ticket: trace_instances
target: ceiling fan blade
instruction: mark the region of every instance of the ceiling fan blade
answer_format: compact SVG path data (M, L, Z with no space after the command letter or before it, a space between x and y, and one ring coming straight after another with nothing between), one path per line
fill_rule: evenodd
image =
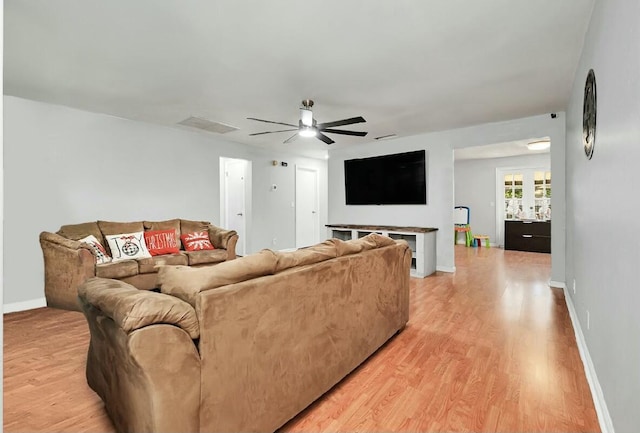
M358 131L342 130L327 128L321 130L326 133L331 133L347 135L363 137L367 135L367 132Z
M253 136L266 134L284 132L293 131L297 131L297 129L288 129L286 130L270 131L255 133L249 134L249 136Z
M298 127L298 125L288 124L289 123L278 122L260 119L256 118L249 117L246 119L253 120L268 123L275 124L286 125L284 126Z
M322 141L329 145L335 143L333 140L319 131L317 131L317 133L316 138L317 138Z
M366 122L366 121L363 117L360 116L331 122L322 123L317 125L318 130L324 130L325 128L329 128L337 126L341 126L353 124Z
M282 142L284 143L282 144L286 144L291 142L295 140L300 135L296 132L294 135Z

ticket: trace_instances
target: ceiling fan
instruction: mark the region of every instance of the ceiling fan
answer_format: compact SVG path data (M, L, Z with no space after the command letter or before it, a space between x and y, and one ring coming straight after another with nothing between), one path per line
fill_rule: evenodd
M289 143L299 136L308 137L315 137L327 144L332 144L336 142L329 137L325 133L339 134L363 137L367 135L367 132L334 129L334 127L342 126L366 122L364 118L360 116L331 122L319 123L313 118L312 108L314 104L313 100L307 99L302 101L302 106L300 109L300 118L297 127L293 124L265 120L250 117L246 119L268 123L289 126L294 129L288 129L248 134L252 136L292 131L298 131L293 135L282 143Z

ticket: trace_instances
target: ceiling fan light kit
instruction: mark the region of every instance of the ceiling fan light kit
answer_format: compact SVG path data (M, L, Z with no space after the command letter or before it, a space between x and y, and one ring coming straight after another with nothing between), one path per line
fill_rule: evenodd
M311 100L307 99L302 101L302 106L300 109L300 116L297 129L295 124L284 123L249 117L246 119L269 123L288 126L294 128L284 130L270 131L248 134L251 136L292 131L298 132L283 142L286 143L293 141L298 135L304 137L315 137L327 144L332 144L336 142L329 137L324 133L347 135L363 137L367 135L368 132L333 129L335 127L367 122L364 118L360 116L331 122L319 123L313 117L313 113L311 109L315 103Z
M313 127L309 126L304 126L303 124L303 127L299 129L299 130L298 134L303 137L315 137L317 134L317 132Z
M539 141L534 141L527 144L528 149L533 151L534 150L544 150L550 147L550 140L537 140Z

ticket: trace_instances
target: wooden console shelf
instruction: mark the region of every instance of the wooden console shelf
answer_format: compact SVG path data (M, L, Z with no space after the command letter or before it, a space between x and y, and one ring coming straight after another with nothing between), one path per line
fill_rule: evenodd
M349 224L331 224L327 225L329 237L344 240L358 239L374 232L395 239L403 239L408 243L412 251L411 276L423 278L435 272L436 268L436 236L437 228L392 226L357 225Z

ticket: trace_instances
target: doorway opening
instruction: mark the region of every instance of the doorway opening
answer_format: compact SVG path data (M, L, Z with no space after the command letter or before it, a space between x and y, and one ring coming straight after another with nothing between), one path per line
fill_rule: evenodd
M505 246L505 221L551 221L551 172L549 167L542 167L500 168L496 169L496 224L496 233L497 243L501 246Z
M241 159L220 157L220 223L223 228L234 230L238 233L238 242L236 246L236 253L240 256L246 255L247 251L247 240L250 233L251 216L251 161Z
M319 191L318 170L311 168L296 166L295 179L295 198L296 212L295 216L296 236L296 247L298 248L313 245L319 242Z

